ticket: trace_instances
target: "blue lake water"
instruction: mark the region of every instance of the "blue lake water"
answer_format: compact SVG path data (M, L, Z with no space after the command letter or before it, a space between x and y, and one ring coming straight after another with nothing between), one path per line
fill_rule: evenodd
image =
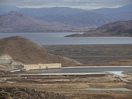
M13 36L22 36L28 38L37 43L43 45L67 45L71 44L69 45L74 44L132 44L132 37L63 37L70 34L74 34L76 32L61 32L63 33L59 32L50 33L46 32L48 33L0 33L0 38L3 38Z

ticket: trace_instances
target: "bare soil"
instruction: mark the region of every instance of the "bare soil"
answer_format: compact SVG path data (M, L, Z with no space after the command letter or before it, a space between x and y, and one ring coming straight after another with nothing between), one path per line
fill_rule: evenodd
M79 76L24 76L26 77L14 76L11 72L10 76L1 76L0 81L0 85L3 89L6 87L11 87L15 88L15 89L19 87L22 88L33 89L39 91L43 91L47 93L51 93L51 92L55 93L60 94L60 97L65 96L66 99L131 99L132 97L131 91L125 91L121 90L117 91L97 91L83 90L83 88L128 88L132 85L121 81L118 77L114 77L113 75L109 74L104 75L100 76ZM48 98L51 99L62 99L60 98ZM38 98L41 99L47 99L45 98ZM10 94L12 93L7 93ZM13 99L15 99L14 97Z

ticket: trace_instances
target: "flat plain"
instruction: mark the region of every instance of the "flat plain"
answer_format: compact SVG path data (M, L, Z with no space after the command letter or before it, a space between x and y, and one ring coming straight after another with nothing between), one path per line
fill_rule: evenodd
M127 66L132 65L132 44L106 44L108 45L103 44L100 44L96 45L47 45L43 47L46 48L47 52L57 55L63 56L79 61L79 62L85 64L83 65L93 66L97 65L98 66L125 66L125 65Z
M12 97L12 95L15 97L16 97L19 93L22 98L20 99L25 99L25 97L31 95L32 92L36 92L39 94L34 94L36 98L37 96L41 97L42 93L45 94L42 96L51 97L49 98L38 98L41 99L131 99L132 97L131 91L132 89L132 85L131 83L127 83L123 81L118 77L116 77L112 74L96 75L95 76L91 75L77 75L70 76L66 75L60 75L56 76L52 75L48 76L30 76L32 75L26 76L20 76L20 74L24 73L25 75L25 72L13 73L8 73L4 74L4 72L0 72L3 76L1 76L0 81L0 94L4 95L6 98L3 99L10 99L6 97L8 96ZM124 89L118 90L86 90L86 88L101 88L105 89L110 88L128 88L128 90L122 90ZM130 72L123 72L128 75L127 76L122 78L131 82L132 80L131 76L132 74L131 70ZM9 98L12 99L17 99L19 98ZM35 98L27 98L30 99L37 99ZM5 93L9 95L5 96ZM12 92L15 90L17 92ZM48 93L52 93L53 94L48 94ZM2 88L3 90L3 91L1 90ZM26 96L25 95L22 94L26 94ZM10 90L12 91L7 91ZM59 98L54 98L57 97ZM4 94L3 92L4 90ZM46 93L47 91L47 95ZM59 96L58 94L59 92Z

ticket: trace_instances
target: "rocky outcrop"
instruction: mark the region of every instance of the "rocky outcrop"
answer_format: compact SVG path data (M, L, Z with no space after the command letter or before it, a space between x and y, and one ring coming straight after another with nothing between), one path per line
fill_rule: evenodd
M4 54L6 55L1 55L0 58L0 64L11 64L13 60L11 56Z
M18 62L14 61L10 55L4 54L5 55L1 55L0 58L0 65L3 66L1 65L5 66L3 65L10 66L11 66L11 69L22 69L23 68L23 64L20 62Z

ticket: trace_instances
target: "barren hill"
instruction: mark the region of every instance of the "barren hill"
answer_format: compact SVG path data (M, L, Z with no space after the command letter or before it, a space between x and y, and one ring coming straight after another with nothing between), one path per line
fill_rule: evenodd
M34 18L31 17L26 15L21 14L17 12L12 11L12 12L7 13L9 14L1 15L0 18L0 32L38 32L53 31L70 31L68 30L72 31L73 27L68 25L63 24L55 22L48 22Z
M86 33L82 34L78 34L68 35L72 37L80 36L84 37L89 36L128 36L132 37L132 20L128 20L130 21L123 21L113 22L102 26L94 30L86 32Z
M76 61L72 60L68 58L55 55L54 55L47 53L45 49L44 49L39 45L38 45L30 40L23 37L17 36L13 36L15 37L4 38L0 39L0 56L4 55L4 54L8 55L12 57L14 61L19 62L21 62L25 64L30 64L47 63L62 63L62 66L70 66L75 65L73 66L80 65L80 63Z

